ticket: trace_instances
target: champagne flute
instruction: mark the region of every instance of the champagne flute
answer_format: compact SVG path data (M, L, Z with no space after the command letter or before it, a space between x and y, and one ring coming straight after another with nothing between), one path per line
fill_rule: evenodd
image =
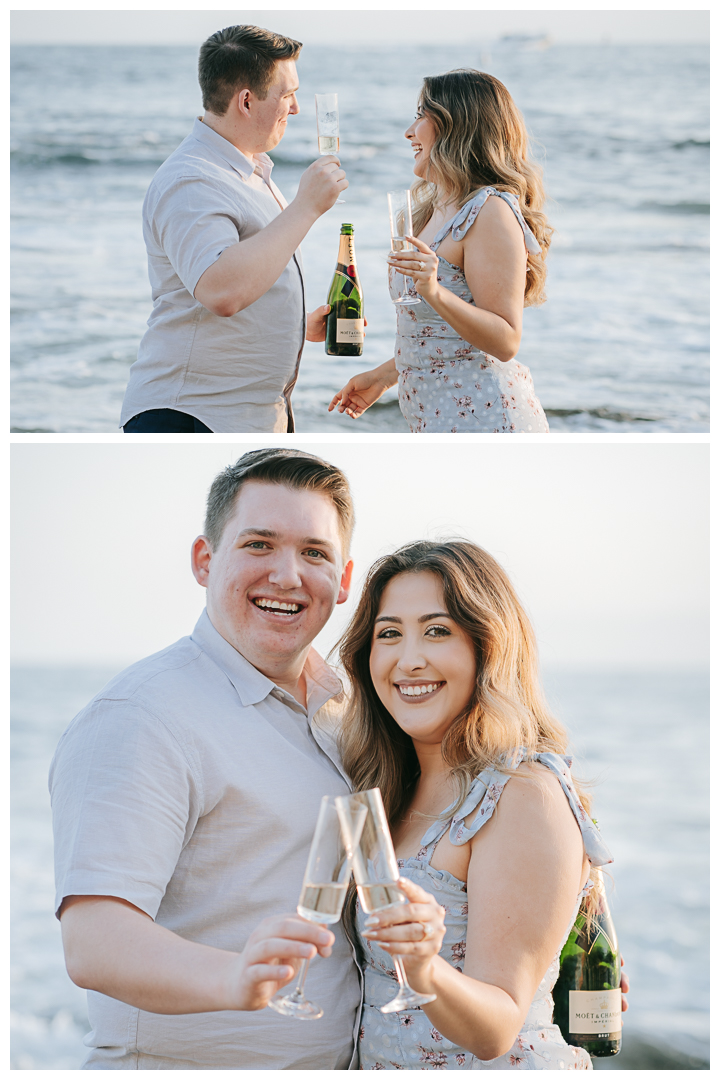
M408 251L412 250L412 245L405 238L405 234L412 234L411 192L407 189L387 193L390 220L391 246L393 252ZM403 275L403 293L396 299L392 301L396 304L406 306L420 303L420 298L409 294L411 280Z
M336 922L340 919L352 868L351 860L346 848L345 833L341 829L337 808L329 796L323 796L303 880L297 911L303 918L316 923L327 924ZM323 1016L323 1009L306 998L304 994L304 985L310 960L304 957L299 970L296 986L289 994L272 998L268 1003L279 1014L300 1019L318 1019ZM346 829L351 852L363 826L367 811L366 807L359 805L351 809L346 819Z
M330 154L338 155L339 151L339 123L338 94L315 94L315 101L319 152L321 155ZM336 204L345 203L345 199L337 199Z
M399 870L379 788L374 789L336 798L336 804L362 907L366 914L372 914L399 904L408 904L407 898L398 885ZM422 995L410 987L401 957L394 954L393 959L399 982L398 995L379 1010L384 1013L398 1012L436 1000L436 995ZM361 807L367 807L367 816L358 842L354 837L352 824Z

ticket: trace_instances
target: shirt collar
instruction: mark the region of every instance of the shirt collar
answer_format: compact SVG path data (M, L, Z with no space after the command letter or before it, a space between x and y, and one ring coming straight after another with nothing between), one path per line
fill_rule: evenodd
M303 708L295 699L257 669L215 629L205 609L201 615L191 635L192 639L221 669L233 685L244 707L256 705L272 694L310 718L331 699L343 693L342 683L318 653L311 648L303 670L307 686L307 709Z
M268 183L273 166L272 159L265 153L256 154L251 160L229 141L215 131L199 117L195 119L192 134L196 139L218 152L246 181L255 171Z

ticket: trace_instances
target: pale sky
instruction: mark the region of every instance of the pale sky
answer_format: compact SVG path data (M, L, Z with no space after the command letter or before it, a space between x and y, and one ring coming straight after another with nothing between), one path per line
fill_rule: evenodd
M347 471L355 497L359 522L353 549L357 575L349 603L338 608L317 644L324 654L338 636L357 598L359 586L371 561L404 543L419 538L462 535L487 548L508 571L536 627L543 661L551 667L697 667L707 664L708 446L703 444L586 442L443 443L400 436L376 439L273 437L257 440L196 440L197 444L13 444L13 653L15 661L123 665L162 648L191 631L204 603L204 591L193 581L189 565L189 545L202 528L205 496L214 475L248 449L263 445L295 445L325 457Z
M210 11L168 9L142 10L41 10L29 8L11 11L11 42L21 44L185 44L197 46L215 30L236 23L252 23L270 28L310 44L346 44L352 47L368 43L396 44L400 63L403 44L456 43L460 32L463 42L488 43L507 33L548 34L556 43L662 43L709 42L709 12L705 10L600 10L596 4L593 9L544 10L529 5L520 10L478 10L477 4L461 4L447 10L415 2L398 4L392 11L377 4L353 3L352 8L337 12L335 4L317 5L312 11L293 4L280 11L272 7L244 10L225 9Z

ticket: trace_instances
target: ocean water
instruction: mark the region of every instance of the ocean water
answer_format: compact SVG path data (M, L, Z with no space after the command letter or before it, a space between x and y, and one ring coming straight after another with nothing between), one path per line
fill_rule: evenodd
M488 70L506 83L525 116L545 171L549 218L557 230L549 257L548 304L527 311L520 360L529 366L553 432L699 432L708 430L709 291L708 286L709 153L708 51L702 46L556 46L532 52L501 42L484 51L474 46L332 49L305 46L300 60L300 111L274 154L276 179L288 199L294 196L301 171L316 157L313 93L338 89L341 114L341 157L351 182L344 207L335 207L314 226L303 245L309 307L322 304L335 265L340 222L353 221L369 326L362 361L325 357L322 344L308 344L294 396L298 431L407 431L392 393L357 422L326 411L327 403L351 374L390 358L393 352L394 312L387 295L385 191L412 182L412 156L402 134L412 119L422 76L468 65ZM187 134L201 107L195 72L196 48L16 46L12 51L12 427L14 431L114 432L128 375L151 308L141 227L141 204L152 174Z
M708 692L706 675L678 672L551 672L544 677L554 711L571 730L576 775L593 782L594 812L614 857L610 901L632 988L624 1032L628 1049L610 1064L623 1068L707 1067L709 1012ZM78 1069L85 1053L81 1041L88 1028L84 993L71 983L64 970L59 925L54 917L52 847L47 771L56 743L71 718L115 672L111 670L24 668L14 671L12 717L12 1069Z

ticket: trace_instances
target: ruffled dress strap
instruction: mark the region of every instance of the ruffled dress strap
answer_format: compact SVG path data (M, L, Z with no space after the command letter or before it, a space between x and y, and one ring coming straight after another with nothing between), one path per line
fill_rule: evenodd
M451 843L456 846L461 846L474 836L481 826L491 817L504 786L511 777L512 773L502 772L492 765L486 769L474 779L461 806L452 817L444 813L430 827L423 838L421 852L429 861L436 845L444 834L449 830ZM525 751L521 749L506 755L506 766L514 770L524 759ZM464 820L476 810L477 814L470 824L466 825Z
M596 867L606 865L615 861L595 824L584 809L575 790L570 771L573 759L549 752L531 756L524 748L517 748L507 754L502 764L502 769L492 766L486 769L474 779L463 803L450 820L444 814L432 825L423 838L421 850L429 860L435 847L443 835L448 831L450 842L455 846L462 846L475 836L479 830L492 816L505 786L519 765L525 761L539 761L557 777L566 796L580 829L586 853L592 866Z
M614 859L603 839L597 826L584 809L574 787L571 775L572 757L550 753L541 753L534 758L552 771L557 777L567 797L581 832L586 853L592 867L598 867L612 863Z
M431 245L433 251L451 231L453 240L458 241L463 238L474 221L489 196L493 195L502 198L512 209L523 231L526 249L529 253L540 254L542 250L539 243L524 219L520 210L519 200L516 195L489 186L484 188L475 196L461 207L460 211L448 222L444 224Z

